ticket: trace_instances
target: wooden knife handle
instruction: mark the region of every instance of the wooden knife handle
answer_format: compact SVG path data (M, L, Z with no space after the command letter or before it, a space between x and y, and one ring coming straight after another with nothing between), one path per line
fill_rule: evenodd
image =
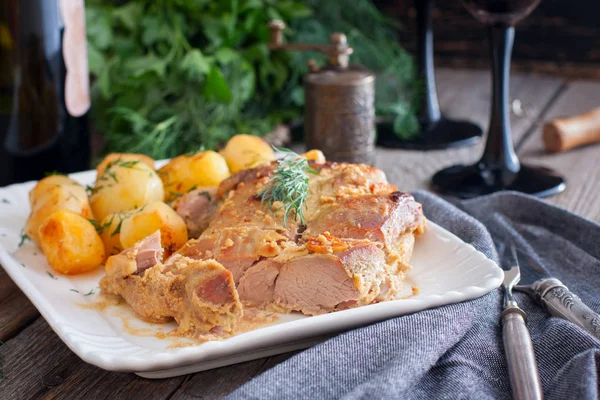
M566 319L586 330L595 337L600 340L600 315L591 310L583 301L558 280L554 278L550 278L537 282L534 289L538 297L542 304L551 315Z
M507 307L502 314L503 338L504 347L508 366L513 398L526 400L543 399L543 395L532 343L531 338L525 323L525 312L518 307Z
M546 150L550 152L559 152L571 149L578 146L600 142L600 107L586 113L566 119L556 119L546 124L543 129L543 139Z

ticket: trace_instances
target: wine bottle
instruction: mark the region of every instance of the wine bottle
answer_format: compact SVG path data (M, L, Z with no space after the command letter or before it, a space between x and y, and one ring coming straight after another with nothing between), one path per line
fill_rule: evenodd
M89 84L85 29L85 10L83 0L3 0L0 6L0 186L23 181L42 178L46 173L55 171L66 173L87 169L89 165L90 149L88 122L88 112L90 107Z

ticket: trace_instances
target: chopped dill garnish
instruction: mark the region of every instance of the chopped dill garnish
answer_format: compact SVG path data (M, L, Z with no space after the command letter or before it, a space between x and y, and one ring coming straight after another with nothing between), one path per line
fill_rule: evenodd
M277 148L273 146L274 150L284 153L284 156L277 161L278 165L266 186L258 195L261 199L261 203L267 203L272 206L276 202L281 202L282 206L278 208L275 212L281 209L285 210L283 223L287 226L287 218L293 212L295 221L297 219L302 226L305 222L303 210L309 191L309 182L308 173L315 174L319 172L310 167L307 159L301 156L289 149L283 148Z
M83 295L85 296L89 296L95 293L94 288L93 288L87 293Z
M122 225L124 218L121 218L121 216L118 224L114 231L111 233L111 237L116 236L114 235L120 234Z
M18 245L19 248L23 246L23 245L26 241L30 241L31 240L29 236L27 234L23 233L21 235L20 241Z
M55 280L59 279L51 273L52 272L47 271L48 276L52 279Z
M99 235L103 235L102 234L105 230L111 226L114 219L114 213L107 222L103 223L103 224L98 221L94 219L88 219L88 220L94 227Z
M75 289L70 289L70 291L77 293L81 293L77 290Z
M2 203L7 204L11 204L9 200L5 198L2 198L1 201Z

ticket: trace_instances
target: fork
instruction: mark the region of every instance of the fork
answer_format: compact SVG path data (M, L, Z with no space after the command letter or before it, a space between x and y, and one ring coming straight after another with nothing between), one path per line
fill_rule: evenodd
M515 247L511 245L511 251L516 264L504 272L503 288L505 293L504 300L504 309L501 315L503 343L508 366L511 385L514 399L542 399L543 395L532 343L530 334L525 323L526 314L518 305L513 295L512 290L515 285L519 283L521 275L516 253Z

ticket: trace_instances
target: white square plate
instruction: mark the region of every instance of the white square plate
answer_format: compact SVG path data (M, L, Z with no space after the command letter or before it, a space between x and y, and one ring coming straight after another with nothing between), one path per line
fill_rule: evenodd
M50 268L44 256L35 244L28 242L19 247L21 232L30 211L28 194L36 182L30 182L0 188L0 263L68 347L86 362L107 370L118 371L131 371L148 378L165 378L205 370L312 346L337 332L430 308L477 298L498 287L504 275L495 263L454 235L430 221L427 232L416 241L412 262L413 268L408 275L406 287L419 287L419 293L411 297L317 316L305 316L297 314L282 315L276 323L220 341L191 345L183 339L172 338L160 339L156 337L156 332L167 332L174 327L174 323L161 325L142 322L125 306L109 307L102 311L84 306L98 300L98 282L105 272L101 269L87 275L73 276L60 275ZM95 170L70 175L83 184L92 184L95 177Z

